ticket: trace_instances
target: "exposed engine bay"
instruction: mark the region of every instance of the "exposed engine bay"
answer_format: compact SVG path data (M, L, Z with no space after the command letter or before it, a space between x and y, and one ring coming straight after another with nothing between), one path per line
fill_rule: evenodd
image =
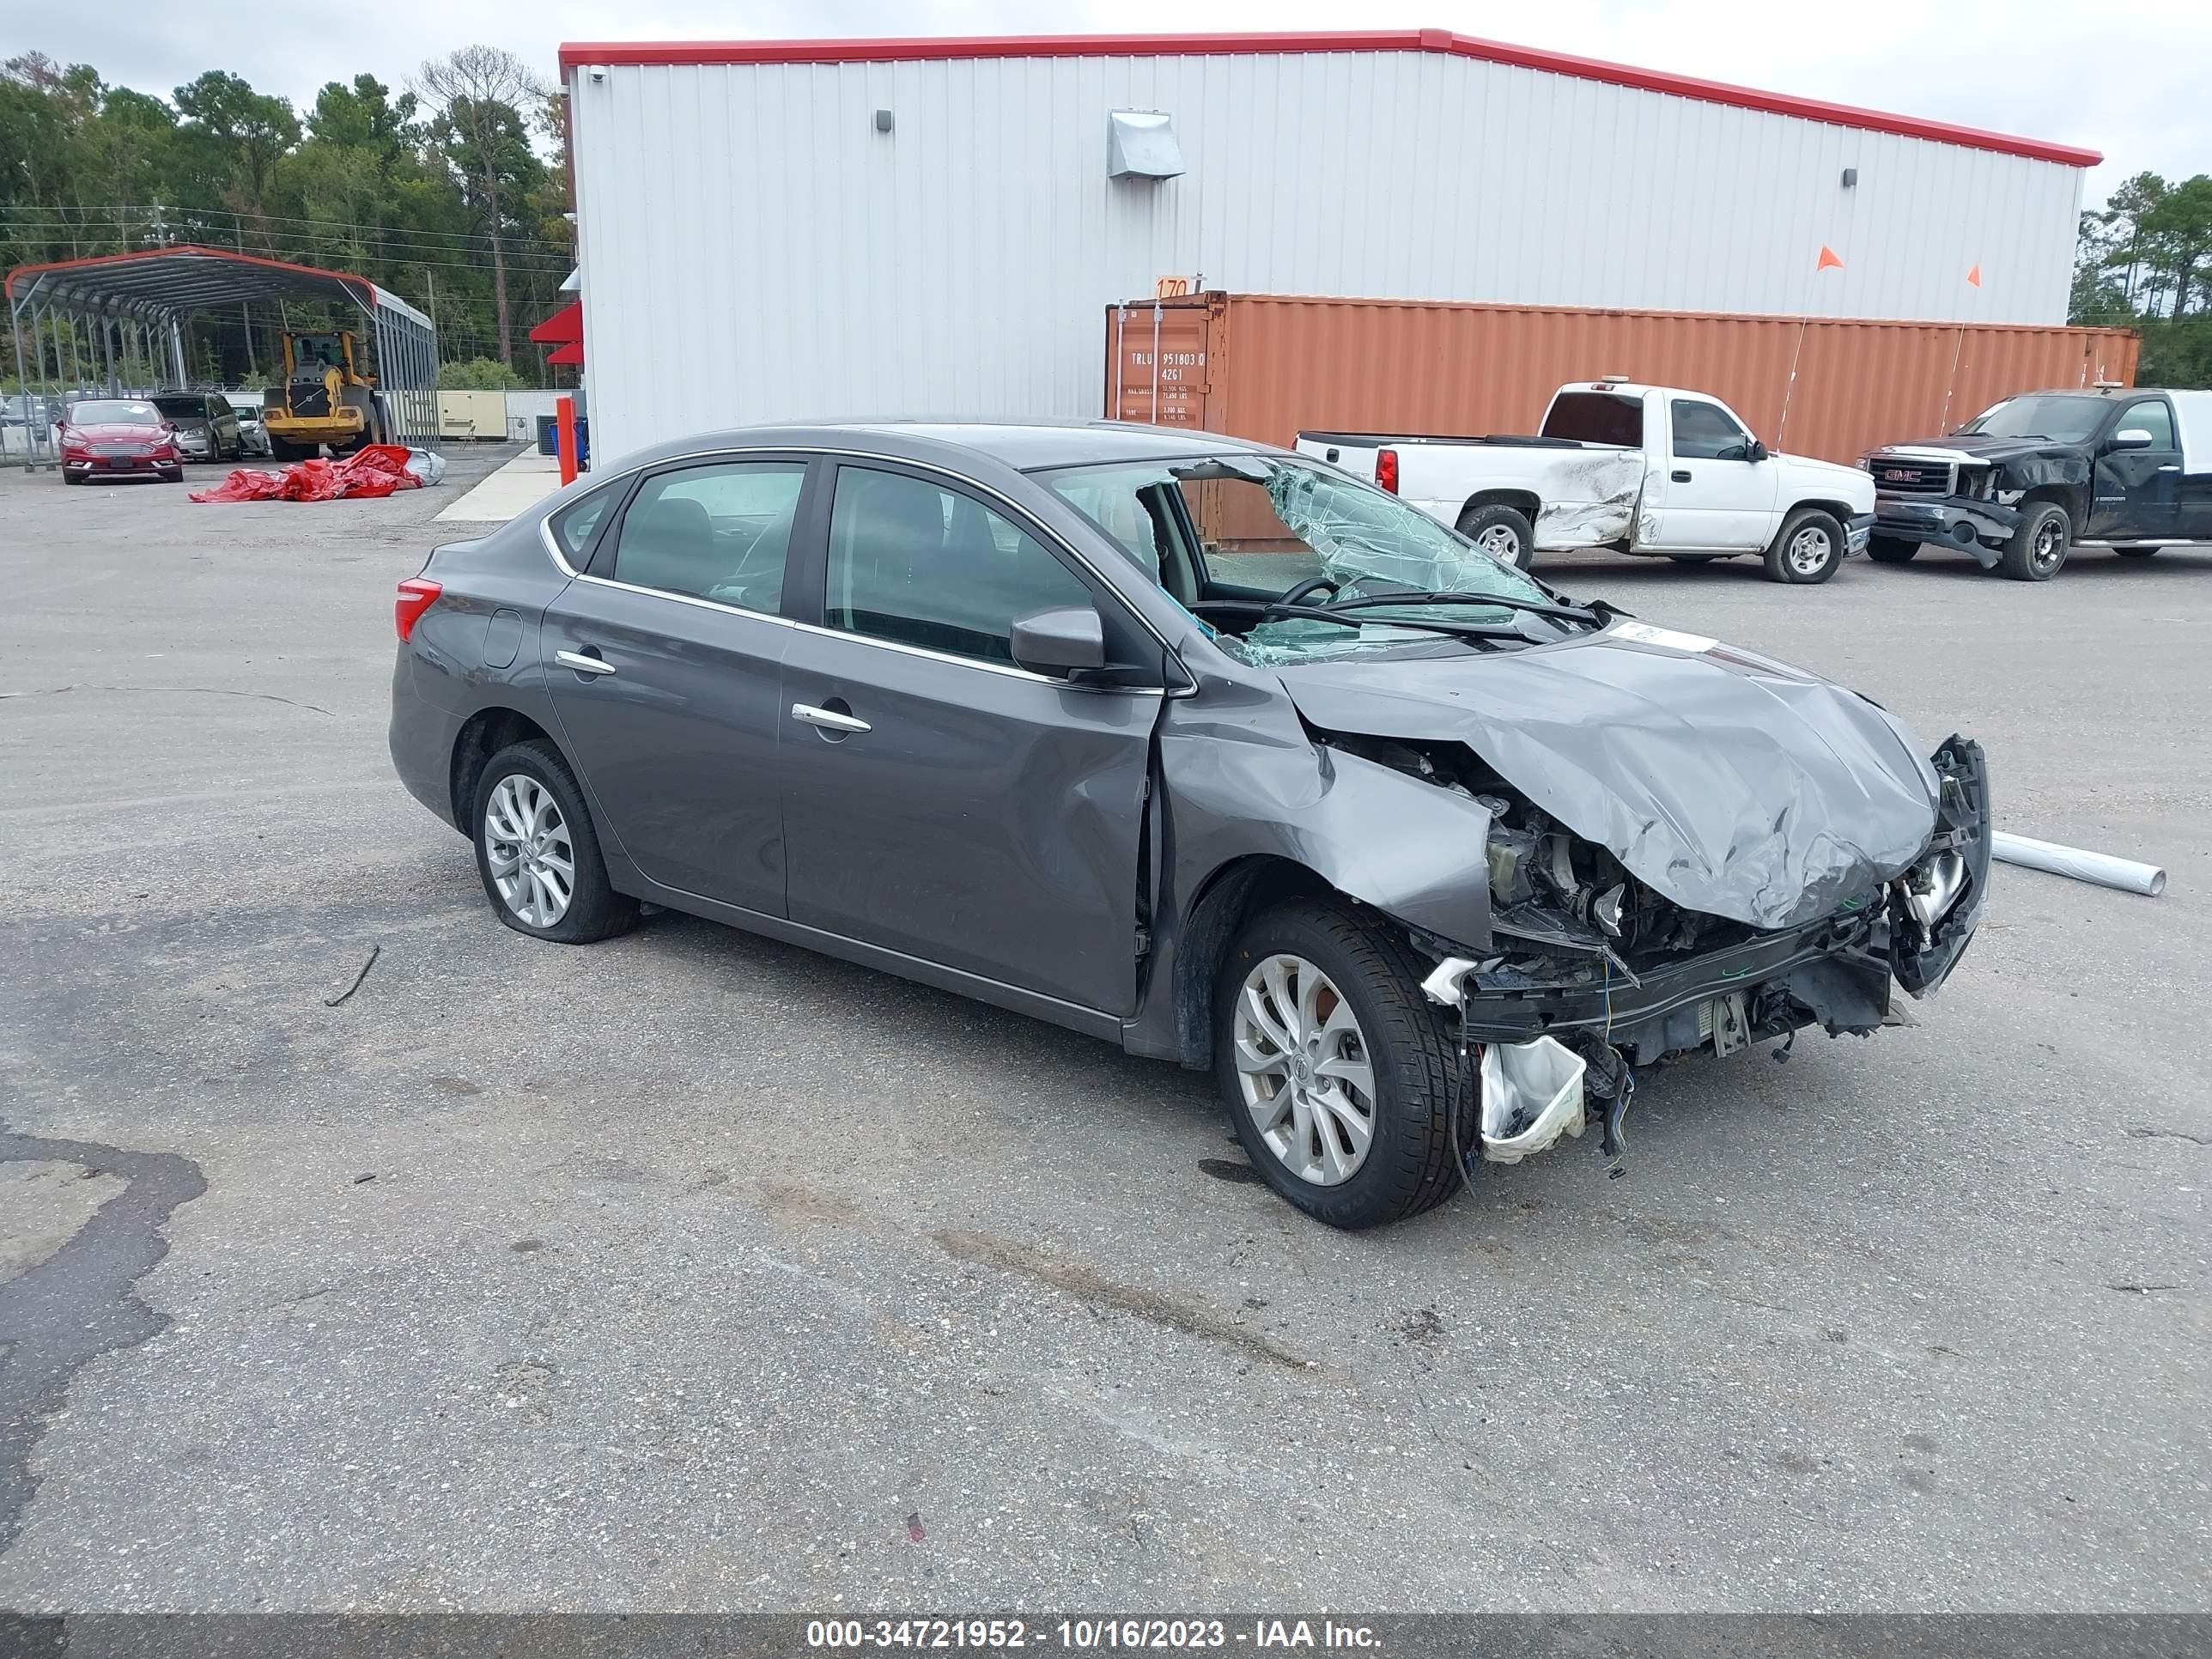
M1985 779L1978 745L1954 737L1930 762L1941 786L1934 834L1917 863L1874 890L1845 896L1828 916L1771 931L1679 906L1639 878L1612 849L1583 838L1528 799L1464 744L1315 732L1316 741L1464 795L1489 813L1484 857L1492 904L1492 947L1482 954L1413 929L1413 943L1437 964L1424 987L1433 1000L1458 1010L1462 1045L1478 1060L1496 1046L1530 1067L1542 1052L1560 1057L1542 1076L1561 1075L1565 1054L1575 1055L1589 1118L1603 1120L1607 1152L1622 1150L1621 1121L1639 1068L1705 1048L1722 1057L1817 1024L1831 1036L1867 1033L1892 1020L1893 981L1917 998L1941 983L1970 938L1988 880L1989 841ZM1511 1163L1581 1129L1583 1116L1564 1111L1560 1097L1492 1100L1502 1081L1510 1092L1514 1067L1483 1065L1483 1156Z

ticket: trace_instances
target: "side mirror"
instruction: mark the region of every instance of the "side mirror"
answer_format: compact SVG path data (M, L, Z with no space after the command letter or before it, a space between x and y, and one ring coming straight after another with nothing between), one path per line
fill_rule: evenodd
M1756 463L1769 459L1771 453L1760 440L1753 439L1745 458L1749 461Z
M1016 665L1034 673L1066 677L1079 671L1103 669L1107 662L1103 621L1096 608L1085 605L1044 611L1015 621L1011 632L1011 652Z
M2114 434L2108 447L2114 452L2149 449L2154 441L2153 434L2146 429L2136 428L2123 428Z

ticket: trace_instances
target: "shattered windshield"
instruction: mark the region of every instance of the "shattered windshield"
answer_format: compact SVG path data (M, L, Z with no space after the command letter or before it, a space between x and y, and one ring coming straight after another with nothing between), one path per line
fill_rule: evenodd
M1547 606L1548 596L1536 583L1392 495L1325 468L1285 457L1237 453L1189 460L1064 468L1037 475L1177 601L1200 612L1224 647L1255 663L1282 663L1419 644L1449 646L1445 623L1516 629L1523 605ZM1317 582L1294 616L1266 616L1253 600L1279 598ZM1355 608L1326 618L1312 613L1340 605Z
M2038 437L2061 442L2085 442L2099 426L2109 404L2094 396L2039 395L2013 398L1989 410L1960 430L1961 434L2002 437Z

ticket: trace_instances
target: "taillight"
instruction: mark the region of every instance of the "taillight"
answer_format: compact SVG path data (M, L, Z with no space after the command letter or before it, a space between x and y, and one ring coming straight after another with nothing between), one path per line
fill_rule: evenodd
M1375 471L1375 483L1382 489L1393 494L1397 493L1399 487L1399 458L1395 449L1384 448L1377 452Z
M441 597L443 586L436 581L417 577L402 581L398 586L395 608L395 623L398 639L403 642L410 640L416 622Z

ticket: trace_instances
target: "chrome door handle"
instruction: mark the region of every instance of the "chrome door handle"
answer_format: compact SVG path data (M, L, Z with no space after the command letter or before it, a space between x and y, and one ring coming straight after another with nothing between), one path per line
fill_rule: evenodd
M2179 464L2170 464L2159 466L2156 470L2160 474L2179 472L2182 469Z
M872 729L869 723L849 714L802 703L793 703L791 712L793 718L802 722L842 733L866 733Z
M617 672L614 665L599 657L559 648L555 654L556 662L576 672L593 675L609 675Z

